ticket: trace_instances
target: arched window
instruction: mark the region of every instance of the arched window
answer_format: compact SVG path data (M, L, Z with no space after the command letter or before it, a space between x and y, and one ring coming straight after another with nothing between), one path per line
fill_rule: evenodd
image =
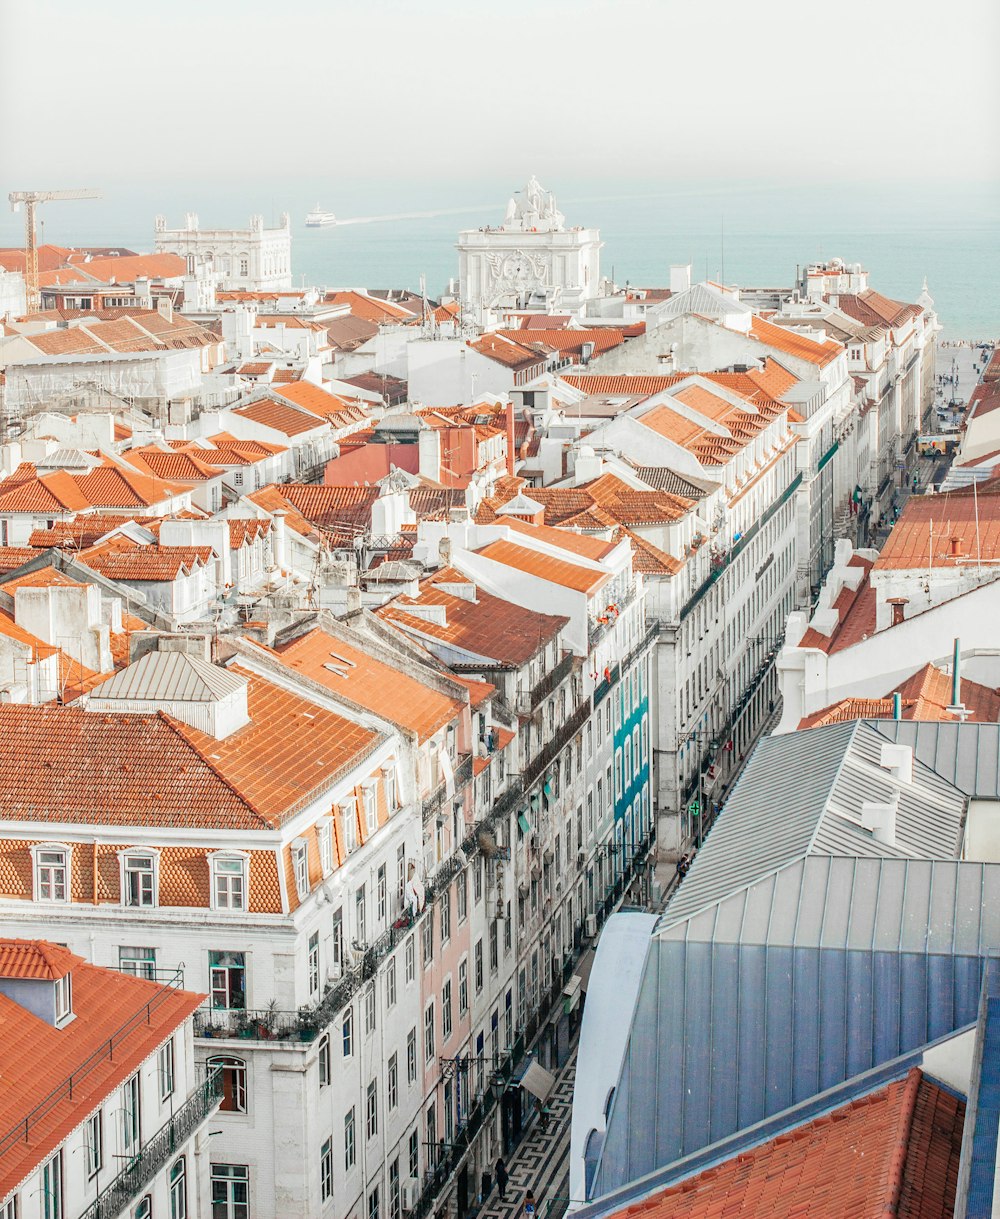
M221 1071L222 1091L222 1099L220 1110L226 1112L247 1113L247 1068L244 1060L228 1056L217 1056L208 1059L207 1065L209 1069Z
M133 1212L133 1219L151 1219L152 1212L151 1195L145 1195L136 1206Z

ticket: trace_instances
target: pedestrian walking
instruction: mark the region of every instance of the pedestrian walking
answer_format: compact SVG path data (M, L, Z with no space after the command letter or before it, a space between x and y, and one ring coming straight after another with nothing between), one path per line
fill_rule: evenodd
M536 1203L533 1191L529 1189L526 1193L523 1205L522 1212L524 1219L534 1219L536 1212Z
M497 1183L501 1202L504 1202L506 1197L506 1189L509 1177L508 1171L502 1156L496 1161L495 1172L495 1176Z

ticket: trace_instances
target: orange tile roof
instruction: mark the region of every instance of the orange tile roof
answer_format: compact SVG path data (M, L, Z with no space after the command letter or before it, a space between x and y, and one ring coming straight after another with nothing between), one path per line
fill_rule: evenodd
M130 582L172 582L182 575L189 575L197 569L208 565L216 556L211 547L179 547L145 546L123 542L116 538L106 543L81 551L78 557L83 564L109 579Z
M288 402L307 411L321 419L337 414L349 408L353 404L310 382L300 380L273 387L272 392Z
M17 569L38 556L39 551L34 548L35 542L29 547L0 547L0 577ZM32 535L33 540L39 531Z
M966 1103L913 1068L907 1078L854 1099L850 1103L736 1155L617 1213L610 1219L726 1219L730 1216L791 1216L815 1219L875 1219L891 1214L901 1219L937 1219L953 1215Z
M291 437L322 427L325 422L312 412L275 398L265 398L233 411L236 415L253 421Z
M230 545L231 549L237 549L249 543L253 543L259 538L266 537L271 527L271 521L254 518L230 518L228 522Z
M28 940L3 937L0 941L0 978L53 981L64 976L76 965L82 962L82 958L77 957L64 946L40 940Z
M928 663L882 698L849 698L804 718L798 727L805 728L864 718L890 719L894 712L894 694L900 694L902 719L919 721L956 722L956 717L947 710L952 702L952 679L950 675ZM973 722L1000 722L1000 691L967 679L960 679L960 698L968 713L967 718Z
M336 304L347 304L352 315L377 324L405 324L414 321L414 314L390 302L378 299L356 291L335 291L326 293L326 301Z
M480 354L514 370L519 370L536 365L540 367L544 364L545 356L513 339L501 336L498 332L488 332L477 339L468 341L468 345Z
M779 326L765 320L758 315L754 315L751 320L750 337L761 343L792 356L802 359L819 367L825 367L846 350L841 344L829 339L820 343L791 328Z
M79 588L84 587L82 582L74 580L49 564L19 577L9 578L0 585L0 589L12 595L21 587L45 587L52 586L75 587Z
M422 743L461 714L463 703L391 665L321 629L317 627L275 650L283 663L375 714L414 733Z
M0 996L0 1020L5 1034L0 1039L0 1074L5 1084L0 1094L0 1196L5 1196L24 1182L31 1172L185 1022L206 997L91 965L73 957L72 996L74 1019L58 1030L4 994ZM27 1137L7 1138L8 1132L22 1128L25 1118L51 1097L52 1101L31 1122ZM62 1086L70 1076L75 1076L72 1090ZM104 1053L113 1036L114 1054ZM54 945L44 945L44 951L61 951Z
M684 569L684 564L643 537L626 528L624 531L632 544L633 554L633 570L645 575L672 575Z
M968 489L938 495L910 497L892 530L875 564L876 570L920 569L943 567L966 569L978 558L988 561L1000 560L1000 495L994 492L972 494ZM957 539L957 553L953 553L952 538Z
M87 261L78 259L65 268L39 273L39 283L42 287L90 280L102 283L133 283L137 276L158 280L183 277L186 273L186 259L174 254L160 253L98 258L92 258Z
M193 483L204 482L222 476L223 471L211 465L193 450L167 451L152 446L129 450L123 457L141 471L167 481ZM208 458L211 454L205 450L200 450Z
M849 566L863 568L864 574L856 590L847 585L843 588L833 604L839 615L837 624L830 637L812 627L807 628L798 646L818 649L833 654L857 643L875 633L877 608L877 598L875 590L871 585L870 574L873 565L872 561L856 555L849 560Z
M65 471L58 470L43 476L19 480L7 490L10 479L0 481L0 513L14 512L57 513L83 511L92 507L92 502L81 489L76 478Z
M610 579L608 573L585 568L513 542L500 540L490 544L477 552L482 557L576 591L589 594L595 592Z
M566 527L558 529L542 524L536 524L514 515L505 515L501 512L497 518L497 523L505 525L523 535L533 537L580 556L599 561L615 548L615 542L574 532Z
M417 597L399 596L376 611L379 616L422 638L440 641L500 663L519 667L525 664L564 628L569 619L525 609L476 587L474 601L449 593L444 586L449 584L468 585L471 581L451 567L440 569L422 583ZM442 624L408 613L408 606L438 605L445 608L446 623Z
M502 329L494 332L509 340L532 350L533 344L539 343L562 354L580 354L584 344L591 344L596 355L620 345L626 340L622 328L604 327L573 330L564 328L546 329L533 326L511 330Z

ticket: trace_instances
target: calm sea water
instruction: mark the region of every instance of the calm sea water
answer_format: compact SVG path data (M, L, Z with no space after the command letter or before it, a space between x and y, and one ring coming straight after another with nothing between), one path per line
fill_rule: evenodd
M594 225L602 230L602 272L636 285L665 285L670 263L692 261L696 278L725 276L727 283L789 285L799 264L833 256L863 263L870 271L872 285L888 295L913 301L926 275L948 338L1000 336L1000 309L995 288L1000 279L1000 184L962 184L954 189L916 185L780 186L765 184L634 184L619 193L595 189L593 182L548 182L570 224ZM151 250L154 214L163 212L171 225L181 224L186 210L197 210L203 227L243 225L251 212L263 212L269 221L286 209L293 220L293 264L296 281L331 287L411 287L425 274L429 295L437 295L457 272L457 231L500 221L511 184L469 181L425 184L312 180L273 189L248 183L213 183L105 186L103 200L45 205L44 239L62 244L104 244ZM347 223L320 230L304 228L305 213L318 202ZM1 213L0 244L21 244L20 217Z

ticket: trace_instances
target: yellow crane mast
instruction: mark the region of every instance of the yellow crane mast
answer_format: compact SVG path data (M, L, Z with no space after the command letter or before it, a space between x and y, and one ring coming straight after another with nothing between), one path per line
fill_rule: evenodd
M13 191L8 195L12 211L18 211L21 205L25 204L25 273L27 314L39 312L40 304L38 253L36 239L35 210L39 203L55 200L97 199L101 197L99 192L87 189L73 190L37 191Z

